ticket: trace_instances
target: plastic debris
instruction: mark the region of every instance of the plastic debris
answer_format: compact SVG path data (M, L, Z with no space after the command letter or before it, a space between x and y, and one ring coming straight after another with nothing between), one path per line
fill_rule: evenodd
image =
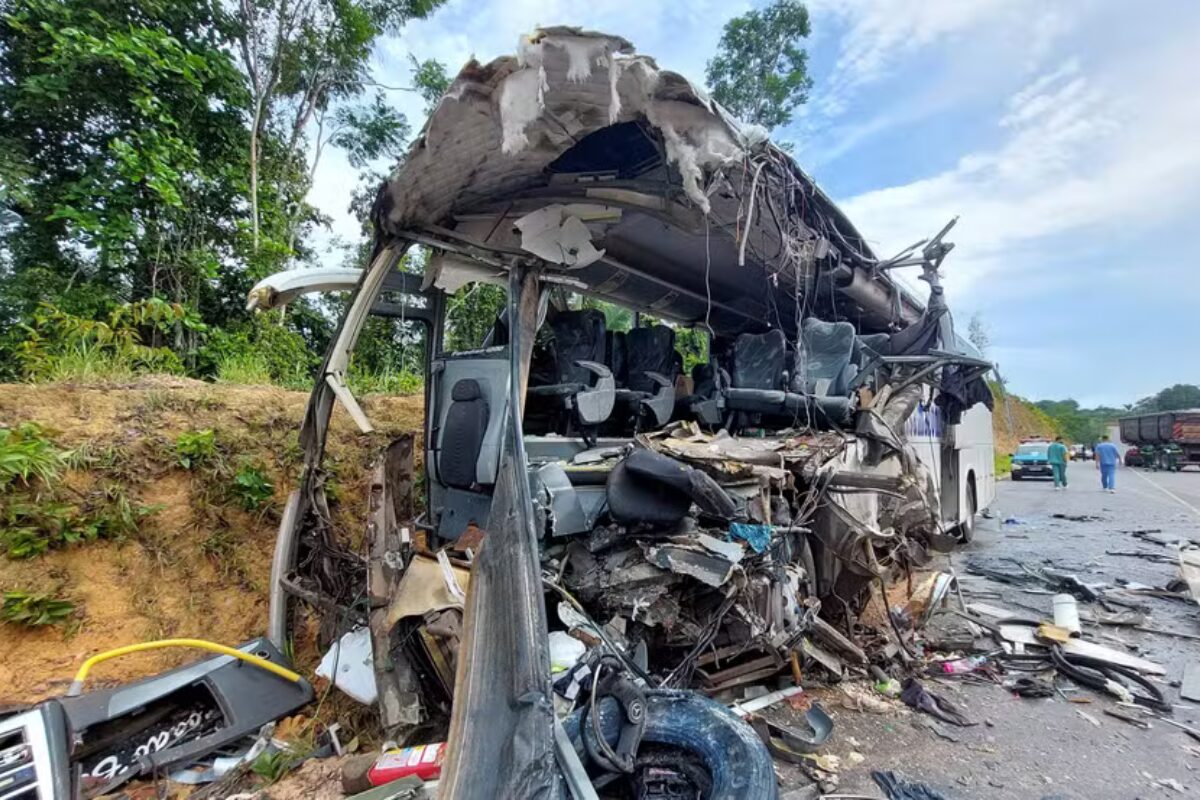
M365 704L375 704L377 697L377 687L372 654L372 646L369 629L359 628L344 635L327 651L316 670L317 676L332 680L339 689L359 702Z
M772 532L771 526L735 522L730 525L729 534L732 539L744 541L757 553L764 553L769 546Z
M903 709L895 701L884 699L862 686L851 684L844 684L839 687L841 695L841 705L845 708L857 711L863 711L876 714L888 714Z
M551 667L551 674L570 670L582 658L587 649L584 643L565 632L559 631L552 631L548 637Z
M962 674L971 673L975 671L986 664L988 660L985 656L974 656L972 657L950 660L940 662L941 671L946 674Z

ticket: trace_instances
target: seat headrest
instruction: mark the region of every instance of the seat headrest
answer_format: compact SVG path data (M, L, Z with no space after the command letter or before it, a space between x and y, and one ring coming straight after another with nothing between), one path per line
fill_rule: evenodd
M470 401L482 398L483 394L478 381L474 379L461 379L455 383L452 389L451 399L454 401Z

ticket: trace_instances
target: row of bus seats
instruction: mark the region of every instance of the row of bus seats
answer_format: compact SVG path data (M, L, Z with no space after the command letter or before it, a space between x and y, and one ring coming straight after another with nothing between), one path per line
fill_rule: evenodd
M596 309L559 312L547 322L549 337L540 337L534 348L524 428L531 433L557 433L590 438L600 432L618 435L659 427L670 421L675 404L675 384L682 358L674 350L674 331L663 325L636 328L628 333L607 330L604 314Z
M714 362L698 365L692 371L694 392L682 398L675 411L678 418L692 418L708 426L722 425L737 433L751 427L774 429L802 426L826 429L848 425L856 407L857 388L869 384L870 366L887 348L888 334L859 337L852 324L808 318L803 322L797 347L778 329L759 334L744 333L731 341L713 341Z
M857 388L866 382L865 370L887 346L887 334L859 337L850 322L829 322L810 317L802 324L798 343L789 342L782 330L741 334L731 341L714 340L714 359L692 368L692 393L676 396L676 381L682 370L673 329L660 325L635 328L627 333L607 330L604 314L596 309L560 312L550 319L534 353L526 423L527 432L590 436L598 434L625 435L660 428L672 419L690 419L711 427L724 426L735 432L754 427L777 429L804 425L824 429L848 425L856 407Z
M849 424L859 384L870 387L871 364L895 344L887 335L857 337L851 324L806 320L796 348L778 330L713 341L714 360L692 368L692 393L675 397L676 380L681 372L681 357L674 351L675 331L665 326L640 327L626 333L608 331L601 311L561 311L548 322L535 341L525 427L527 434L556 433L592 440L598 434L618 436L660 428L672 418L695 420L709 428L726 427L735 434L754 428L778 429L807 424L823 429ZM428 461L439 514L438 534L455 539L469 522L485 519L499 464L509 365L502 352L453 355L439 362L437 416L430 431ZM577 487L582 476L548 463L539 466L541 481L553 498L560 533L588 529L603 503L582 501ZM594 489L603 494L603 480Z

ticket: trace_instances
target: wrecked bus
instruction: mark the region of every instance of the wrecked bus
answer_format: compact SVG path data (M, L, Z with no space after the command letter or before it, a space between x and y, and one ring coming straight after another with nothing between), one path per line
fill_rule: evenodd
M375 247L366 269L283 272L254 287L251 306L272 309L307 291L353 291L310 397L301 432L305 468L282 521L272 574L269 638L283 648L301 614L317 615L337 630L360 625L369 639L380 721L388 736L400 742L449 740L438 796L450 798L643 796L776 797L771 758L782 754L721 703L733 690L798 670L835 679L913 657L897 619L868 613L871 597L971 531L994 491L988 364L956 335L939 278L949 228L890 259L879 259L853 226L790 157L756 128L740 125L684 78L659 67L618 36L550 27L524 39L517 55L465 66L374 205ZM345 380L357 337L371 314L421 328L425 350L424 482L415 474L415 439L402 436L382 453L370 489L364 550L356 552L335 534L325 490L324 440L335 401L367 432L372 425ZM481 342L455 350L447 346L448 300L465 286L503 286L506 300ZM918 267L930 293L924 304L891 276L897 267ZM701 331L703 346L686 371L676 343L685 330Z

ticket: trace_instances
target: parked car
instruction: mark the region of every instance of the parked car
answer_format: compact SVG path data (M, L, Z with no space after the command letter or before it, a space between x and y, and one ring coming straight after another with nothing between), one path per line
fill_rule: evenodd
M1011 457L1011 476L1014 481L1023 479L1027 477L1052 477L1052 471L1049 464L1047 451L1050 443L1046 441L1036 441L1021 443Z
M1125 452L1124 459L1124 464L1128 467L1139 467L1144 466L1144 460L1138 447L1132 446Z

